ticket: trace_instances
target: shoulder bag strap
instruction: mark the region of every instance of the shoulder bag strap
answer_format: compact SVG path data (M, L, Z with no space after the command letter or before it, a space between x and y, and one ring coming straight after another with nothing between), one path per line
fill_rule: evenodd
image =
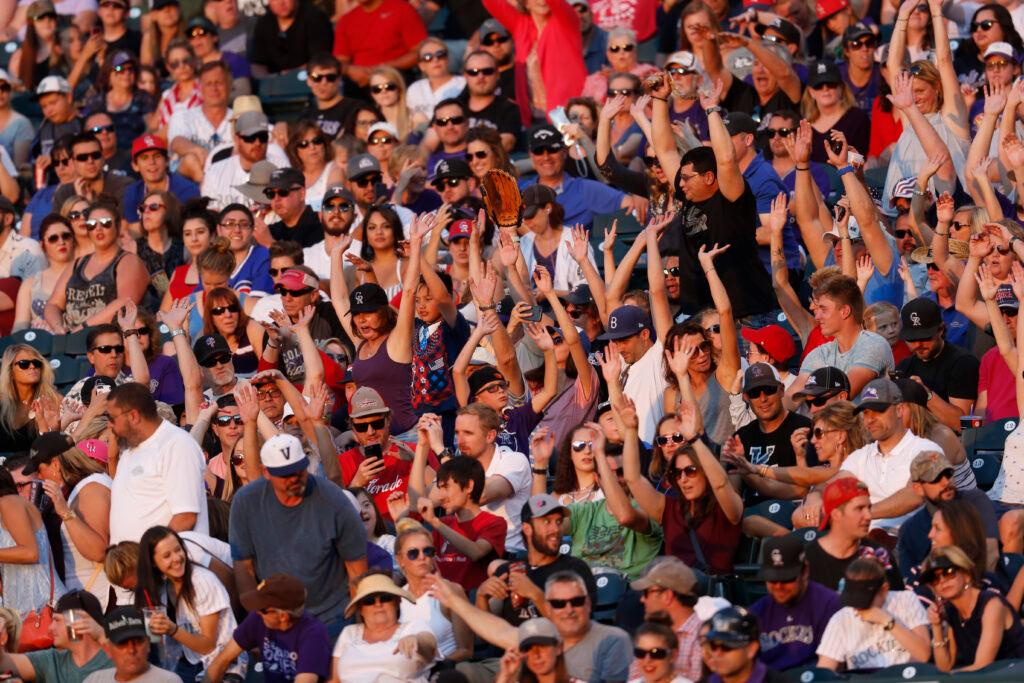
M688 527L688 534L696 556L696 559L700 566L697 568L703 571L707 572L709 568L704 554L701 547L699 540L695 531L692 527Z

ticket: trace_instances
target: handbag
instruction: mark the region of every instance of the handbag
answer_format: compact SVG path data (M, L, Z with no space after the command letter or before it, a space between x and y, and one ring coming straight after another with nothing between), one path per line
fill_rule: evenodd
M54 590L54 581L52 557L48 562L50 585L49 601L40 608L30 611L23 620L18 652L22 653L53 648L54 639L51 633L51 626L53 618Z

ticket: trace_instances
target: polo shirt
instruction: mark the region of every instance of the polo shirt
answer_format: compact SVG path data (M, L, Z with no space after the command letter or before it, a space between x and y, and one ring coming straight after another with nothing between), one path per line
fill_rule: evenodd
M129 185L125 190L122 205L126 220L130 223L140 222L141 218L138 212L138 208L148 192L144 180L139 180ZM173 172L168 172L169 192L175 196L182 204L200 196L198 185L184 176Z
M77 683L83 681L94 672L112 667L113 663L104 650L100 649L90 660L79 668L74 661L69 650L51 648L43 650L26 653L35 673L35 682L40 683Z
M564 172L561 184L553 188L558 196L558 201L565 210L564 225L571 226L580 223L589 230L596 214L610 214L619 210L625 193L593 180L577 178ZM534 178L520 183L521 190L538 182L538 178Z

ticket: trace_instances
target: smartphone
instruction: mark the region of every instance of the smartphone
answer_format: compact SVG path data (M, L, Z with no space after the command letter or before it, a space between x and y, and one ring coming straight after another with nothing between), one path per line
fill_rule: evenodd
M893 370L888 373L889 377L892 381L897 381L902 380L906 378L905 372L900 370Z
M363 448L364 455L366 459L382 458L382 446L378 443L368 445Z
M527 321L532 322L540 322L542 318L543 312L542 307L538 305L530 307L529 315L526 318Z
M843 143L839 140L829 137L828 139L828 143L833 153L837 155L841 153L843 147Z
M843 221L846 215L846 208L840 205L836 205L836 221L839 222Z

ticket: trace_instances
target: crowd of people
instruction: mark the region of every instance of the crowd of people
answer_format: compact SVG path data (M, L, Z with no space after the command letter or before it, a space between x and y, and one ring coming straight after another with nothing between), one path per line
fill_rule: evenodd
M935 674L984 670L1024 658L1024 315L1024 1L951 1L496 0L21 0L0 6L0 39L9 40L0 81L0 679L44 682L142 682L767 683L805 667L858 674L911 663ZM511 174L521 189L521 220L499 225L481 188L492 173ZM304 83L309 95L300 112L279 97ZM990 452L973 457L982 433Z

